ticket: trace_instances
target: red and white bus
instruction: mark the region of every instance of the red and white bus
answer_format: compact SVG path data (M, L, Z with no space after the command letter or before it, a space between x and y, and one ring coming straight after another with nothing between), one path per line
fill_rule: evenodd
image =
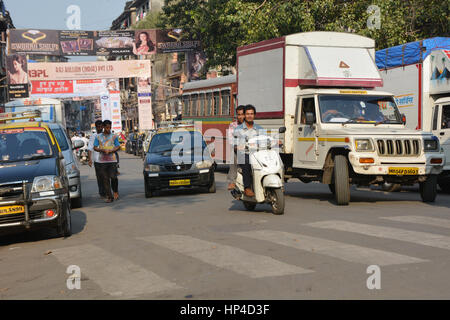
M202 133L208 143L214 143L215 149L215 153L214 157L216 162L225 161L226 157L226 146L227 130L234 117L236 105L236 75L230 75L211 79L185 83L183 88L182 97L182 116L183 120L192 120L196 122L201 122Z

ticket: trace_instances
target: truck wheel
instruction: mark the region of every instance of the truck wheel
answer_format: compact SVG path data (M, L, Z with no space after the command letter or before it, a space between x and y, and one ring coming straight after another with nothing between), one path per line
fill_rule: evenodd
M401 190L401 184L385 183L382 186L382 190L386 192L397 192Z
M271 203L272 211L272 213L276 215L280 215L284 214L285 200L284 194L281 188L276 188L278 189L269 189L269 199Z
M446 193L450 193L450 181L440 181L438 184L442 191Z
M338 205L348 205L350 201L350 188L349 179L348 162L346 157L342 155L336 155L334 159L334 163L335 163L333 172L335 191L335 195L336 201Z
M423 202L434 202L437 195L437 175L429 175L426 181L420 183L420 191L421 197Z
M247 209L245 210L252 211L255 209L256 205L257 204L253 202L243 201L244 207Z
M70 237L72 234L71 216L69 207L68 205L64 213L60 216L58 220L57 231L58 237Z

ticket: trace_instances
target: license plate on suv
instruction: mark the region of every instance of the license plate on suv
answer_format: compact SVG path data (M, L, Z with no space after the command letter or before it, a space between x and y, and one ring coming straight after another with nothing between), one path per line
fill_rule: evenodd
M389 175L418 175L419 171L419 169L418 168L404 167L390 167L389 170Z
M12 206L6 206L0 207L0 215L6 215L24 213L25 211L25 210L24 206L20 205L16 205Z

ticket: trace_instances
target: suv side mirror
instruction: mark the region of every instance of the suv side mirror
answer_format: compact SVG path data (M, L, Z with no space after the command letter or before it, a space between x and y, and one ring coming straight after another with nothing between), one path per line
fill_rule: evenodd
M315 118L314 113L310 112L306 112L305 115L306 124L309 125L313 125L315 122Z
M286 127L282 126L284 127L280 127L278 131L280 132L278 133L285 133L286 131Z
M406 118L405 114L401 114L402 120L403 125L406 125Z

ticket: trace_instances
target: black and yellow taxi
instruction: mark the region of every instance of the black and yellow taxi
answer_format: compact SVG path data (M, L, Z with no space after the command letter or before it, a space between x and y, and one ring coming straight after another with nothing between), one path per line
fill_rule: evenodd
M192 127L175 126L160 128L152 135L144 162L144 170L145 196L148 198L153 196L158 190L177 190L187 188L202 188L211 193L216 193L216 188L214 174L215 164L201 132Z
M33 121L11 123L7 120L17 121L17 115L3 115L0 119L0 235L13 232L34 229L38 227L53 227L57 230L58 236L67 237L71 235L71 217L68 179L66 174L64 158L57 141L47 124Z

